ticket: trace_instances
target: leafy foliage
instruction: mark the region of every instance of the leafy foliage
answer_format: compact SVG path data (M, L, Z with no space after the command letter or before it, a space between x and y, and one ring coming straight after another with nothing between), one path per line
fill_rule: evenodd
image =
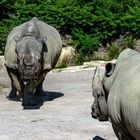
M87 55L85 54L89 55L94 51L96 51L99 47L100 46L99 43L100 43L98 37L87 34L82 31L80 31L82 32L78 31L73 33L74 39L75 40L71 43L79 50L79 52L85 55Z
M128 37L124 38L123 44L124 48L129 48L133 49L133 48L135 44L135 39L130 35L131 36L126 36Z
M108 54L111 59L113 58L117 58L120 52L119 48L117 46L113 45L112 45L108 47Z
M0 49L3 53L6 40L7 36L12 29L16 26L30 19L35 16L41 20L55 27L62 35L67 34L72 35L72 44L76 47L77 51L83 55L90 55L94 53L100 46L106 47L108 43L117 38L121 35L128 36L128 39L127 41L132 49L133 43L134 45L133 38L138 38L140 37L140 2L137 0L78 0L21 0L2 0L0 3L1 16L0 19ZM129 38L131 36L132 38Z

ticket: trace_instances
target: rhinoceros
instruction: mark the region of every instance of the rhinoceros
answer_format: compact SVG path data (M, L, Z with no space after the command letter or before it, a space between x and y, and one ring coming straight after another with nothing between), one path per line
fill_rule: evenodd
M91 113L92 117L99 120L100 121L110 121L112 124L112 126L116 135L119 140L139 140L140 138L140 54L137 52L133 50L129 49L125 49L125 50L121 52L117 59L116 63L107 63L105 67L105 71L102 75L102 70L97 67L94 73L92 84L92 93L94 97L94 101L91 107L92 108L92 112Z
M11 90L8 96L8 98L15 98L19 95L21 96L23 106L33 106L37 104L35 100L33 99L33 95L40 96L40 95L44 95L45 92L43 90L42 85L45 77L48 72L53 69L57 62L59 58L61 52L62 46L62 41L59 32L53 27L44 22L39 20L35 17L30 20L14 28L13 29L8 35L6 44L4 58L5 56L5 65L7 69L7 71L11 80ZM18 92L19 94L17 94L17 90Z

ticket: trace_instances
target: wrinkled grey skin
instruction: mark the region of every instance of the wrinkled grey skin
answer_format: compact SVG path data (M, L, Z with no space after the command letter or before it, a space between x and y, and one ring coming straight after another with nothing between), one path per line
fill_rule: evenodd
M96 68L93 79L92 84L92 90L94 98L94 102L92 106L92 117L97 119L100 121L106 121L110 120L112 124L114 131L116 135L119 140L139 140L140 138L140 54L137 52L130 49L127 49L122 52L121 53L118 58L116 64L108 63L105 67L105 71L104 75L100 75L99 68Z
M42 86L44 79L46 75L56 64L61 52L62 46L62 42L59 34L57 30L51 26L41 21L39 21L36 17L16 27L12 30L8 36L5 49L5 65L7 69L9 75L11 79L11 84L12 88L8 98L15 98L18 96L23 99L23 103L22 101L23 106L31 106L36 105L36 103L33 99L33 95L45 95L45 93L42 88ZM18 90L18 95L17 93Z

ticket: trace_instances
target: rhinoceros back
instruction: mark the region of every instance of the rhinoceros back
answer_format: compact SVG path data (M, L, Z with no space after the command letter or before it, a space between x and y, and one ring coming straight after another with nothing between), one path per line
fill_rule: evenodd
M37 18L30 19L32 20L36 20L36 22L40 32L40 37L45 37L48 39L45 41L46 47L48 49L44 50L43 55L44 64L43 65L43 70L47 69L48 64L53 68L57 62L58 59L60 55L62 47L62 41L60 36L57 30L53 27L43 22L38 20ZM24 23L16 27L12 30L8 36L5 48L5 56L4 54L5 60L5 65L8 67L15 69L17 68L17 55L15 51L16 46L16 43L14 39L15 36L22 36L22 32L26 26L27 22Z

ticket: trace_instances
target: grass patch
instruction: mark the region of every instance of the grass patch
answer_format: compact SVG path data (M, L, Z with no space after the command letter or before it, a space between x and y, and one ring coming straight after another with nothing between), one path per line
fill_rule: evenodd
M56 66L55 66L54 70L55 69L67 68L67 64L60 64Z

